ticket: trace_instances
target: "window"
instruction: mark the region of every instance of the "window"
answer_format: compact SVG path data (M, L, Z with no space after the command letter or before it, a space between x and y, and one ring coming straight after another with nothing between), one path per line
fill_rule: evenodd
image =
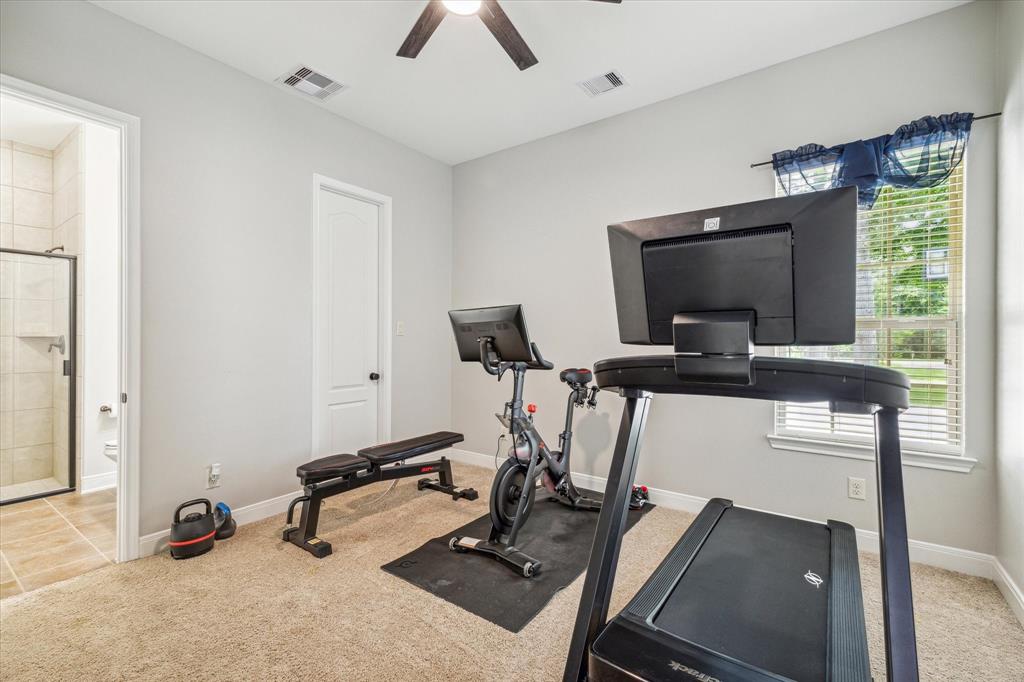
M857 243L856 340L853 345L832 347L790 347L778 349L785 356L835 360L891 367L905 372L911 379L911 407L900 419L903 448L909 453L961 455L963 430L963 233L964 199L963 164L959 165L945 182L932 188L908 189L885 186L873 208L858 211ZM871 444L873 436L873 420L870 416L829 414L826 404L776 403L775 437L832 443ZM832 168L822 167L822 174L831 174ZM781 185L777 182L777 195L784 195Z

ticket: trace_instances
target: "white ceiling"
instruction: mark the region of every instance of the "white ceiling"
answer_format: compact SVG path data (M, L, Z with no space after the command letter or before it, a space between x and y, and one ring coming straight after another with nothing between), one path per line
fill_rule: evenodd
M626 0L621 4L575 0L505 0L502 6L540 61L538 65L520 73L479 19L448 14L415 61L394 56L427 0L373 1L155 0L93 0L98 5L269 83L299 63L349 85L348 89L319 105L451 165L592 122L963 4L958 0L710 1ZM629 85L593 99L574 84L614 68L621 72Z
M0 99L0 139L12 140L52 151L80 122L78 119L50 109L34 105L3 95Z

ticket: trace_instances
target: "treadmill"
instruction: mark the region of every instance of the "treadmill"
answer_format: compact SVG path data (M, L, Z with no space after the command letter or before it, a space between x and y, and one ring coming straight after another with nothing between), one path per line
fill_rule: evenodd
M898 417L909 405L910 380L897 370L811 358L754 356L754 345L835 345L854 341L856 192L852 187L814 193L611 225L609 233L620 337L624 343L673 346L674 354L621 357L599 361L594 370L597 386L625 397L624 409L562 682L587 680L865 682L871 680L854 528L837 520L820 523L747 509L720 498L710 500L649 579L618 615L609 620L608 610L633 480L650 403L656 394L682 394L827 404L832 413L874 416L887 673L890 682L914 682L918 675L901 463Z

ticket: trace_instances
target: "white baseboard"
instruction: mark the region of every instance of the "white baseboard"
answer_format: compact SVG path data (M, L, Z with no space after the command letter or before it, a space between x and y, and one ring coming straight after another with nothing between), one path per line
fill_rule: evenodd
M648 493L653 504L676 510L680 510L695 514L699 512L706 504L708 499L682 493L652 487L648 485ZM584 474L572 473L573 480L578 486L588 490L603 491L607 483L607 478Z
M457 448L453 448L443 454L454 462L461 462L466 464L488 468L494 470L495 468L495 459L493 454L489 455L477 452ZM497 463L500 464L500 458Z
M909 539L908 546L911 561L970 575L990 579L994 579L994 556L969 550ZM857 529L857 541L859 549L874 553L879 553L879 537L876 531Z
M85 494L111 488L115 488L117 483L117 470L105 473L97 474L82 477L81 484L81 493Z
M1014 612L1019 621L1024 625L1024 591L1015 582L998 559L994 559L994 573L993 580Z
M232 516L239 525L243 525L265 519L285 512L291 500L302 494L302 490L234 509L232 509ZM139 537L139 557L145 557L165 551L170 533L170 528Z
M992 580L999 588L1019 620L1024 624L1024 593L993 555L911 539L908 543L911 561L919 563ZM656 505L697 514L709 500L697 496L647 486L651 501ZM493 468L494 456L465 450L453 450L451 460ZM879 537L876 531L857 529L858 549L878 554L879 548ZM603 491L607 482L607 478L584 474L573 473L574 483L585 489Z

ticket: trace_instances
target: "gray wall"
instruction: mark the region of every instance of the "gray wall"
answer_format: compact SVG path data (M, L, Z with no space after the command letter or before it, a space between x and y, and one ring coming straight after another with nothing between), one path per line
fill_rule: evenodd
M167 528L175 503L206 494L204 466L214 461L223 463L223 486L212 494L238 507L296 490L295 467L310 456L311 336L310 226L313 173L319 173L394 197L394 317L406 321L407 335L394 339L394 436L448 427L450 420L449 332L445 314L450 298L451 168L89 4L4 1L0 10L0 68L4 73L139 116L142 122L142 371L141 534Z
M747 167L777 150L812 141L830 144L885 133L920 115L956 111L991 112L997 104L994 71L995 5L975 3L613 118L456 166L454 174L454 251L453 306L524 302L527 306L531 335L558 366L589 365L599 358L645 351L618 344L605 230L608 223L773 196L772 171ZM876 527L873 485L866 502L846 498L846 476L855 475L874 480L870 462L771 450L764 435L772 429L772 403L723 399L666 396L655 399L637 479L655 487L704 497L725 496L747 505L813 518L841 518L868 530ZM993 455L994 204L996 124L983 121L976 126L967 159L967 453L981 461L970 475L909 467L905 469L910 533L916 539L991 553L995 550ZM466 448L492 454L499 428L493 416L512 389L506 381L499 385L475 366L454 363L453 370L453 425L467 434ZM604 476L622 401L605 395L598 412L580 418L574 460L579 471ZM526 398L540 404L539 425L552 439L559 430L565 393L554 372L530 376Z
M1024 144L1024 2L1002 2L998 14L998 51L1002 117L1000 121L998 231L998 299L997 470L999 527L998 557L1018 586L1024 586L1024 420L1024 354L1024 275L1020 269L1024 258Z

